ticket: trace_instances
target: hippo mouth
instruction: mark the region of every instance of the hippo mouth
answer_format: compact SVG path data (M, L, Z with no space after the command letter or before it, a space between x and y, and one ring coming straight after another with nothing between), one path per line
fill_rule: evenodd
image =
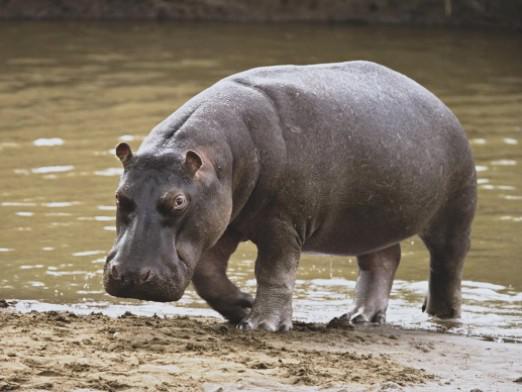
M168 282L159 279L149 282L139 284L132 282L123 282L119 280L112 279L106 275L104 279L105 290L109 294L116 297L125 298L130 298L149 301L160 302L166 302L177 301L183 296L183 290L180 290Z
M182 296L187 285L182 277L186 276L187 265L183 259L179 258L177 265L176 272L163 270L162 272L156 271L152 271L141 275L135 274L123 274L115 272L110 266L110 263L106 263L104 271L104 286L107 293L115 297L128 298L159 302L165 302L178 301Z
M144 262L119 253L117 248L112 249L109 253L106 260L103 279L106 292L112 296L159 302L165 302L178 301L182 296L191 279L193 270L186 253L173 245L170 260L163 258L158 258L156 262Z

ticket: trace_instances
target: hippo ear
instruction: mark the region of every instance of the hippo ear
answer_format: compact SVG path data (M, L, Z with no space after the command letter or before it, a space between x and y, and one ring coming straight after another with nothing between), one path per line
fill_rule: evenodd
M192 151L187 151L185 159L185 164L184 162L185 167L192 176L194 176L198 170L199 170L203 163L202 159L196 152Z
M126 166L129 162L133 156L132 151L129 145L128 144L123 142L117 145L115 150L116 154L116 155L120 160L122 162L123 166Z

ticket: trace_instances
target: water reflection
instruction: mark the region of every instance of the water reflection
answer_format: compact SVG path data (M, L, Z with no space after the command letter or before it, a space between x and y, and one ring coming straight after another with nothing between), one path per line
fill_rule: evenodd
M78 313L99 309L113 314L133 308L132 312L150 314L213 314L191 289L180 303L159 305L111 298L104 293L101 280L105 252L110 248L114 237L114 190L122 170L112 148L121 140L137 147L150 128L197 92L227 74L262 64L307 63L357 59L376 60L406 73L438 94L456 113L469 134L479 178L479 209L473 230L473 247L465 267L464 304L462 323L451 328L462 333L522 336L522 241L522 179L520 167L522 156L522 55L519 50L522 37L500 33L375 27L281 25L267 26L187 24L88 24L4 23L0 25L0 153L0 211L3 217L0 238L0 297L44 301L36 303L19 301L19 309L39 309L73 303ZM354 259L305 254L301 264L295 302L297 319L325 321L350 308L357 270ZM403 243L403 257L390 305L389 322L412 327L442 328L420 311L428 273L428 255L421 242L416 239ZM235 254L231 264L232 279L254 292L253 267L255 248L246 243Z

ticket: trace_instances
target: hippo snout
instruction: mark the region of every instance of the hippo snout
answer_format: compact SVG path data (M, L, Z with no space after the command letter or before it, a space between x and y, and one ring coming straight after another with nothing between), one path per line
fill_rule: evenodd
M176 301L180 299L185 289L185 285L177 282L178 280L173 272L161 266L149 266L133 268L129 267L115 259L106 262L104 273L104 283L106 291L111 295L118 297L139 299L144 300L162 302Z
M120 282L121 284L130 283L128 284L143 285L147 283L159 278L159 274L157 270L154 271L150 268L145 267L140 269L136 271L132 271L126 270L123 266L116 263L110 263L108 270L109 275L110 279Z

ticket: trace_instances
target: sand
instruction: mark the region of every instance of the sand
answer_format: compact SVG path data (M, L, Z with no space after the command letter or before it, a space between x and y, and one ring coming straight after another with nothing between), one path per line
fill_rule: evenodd
M0 309L0 391L223 391L468 391L522 391L522 344L492 342L469 337L422 331L409 331L390 326L335 329L319 325L297 323L294 330L288 333L246 332L237 330L217 319L139 317L129 314L116 319L98 314L83 316L58 312L19 314L8 307Z

